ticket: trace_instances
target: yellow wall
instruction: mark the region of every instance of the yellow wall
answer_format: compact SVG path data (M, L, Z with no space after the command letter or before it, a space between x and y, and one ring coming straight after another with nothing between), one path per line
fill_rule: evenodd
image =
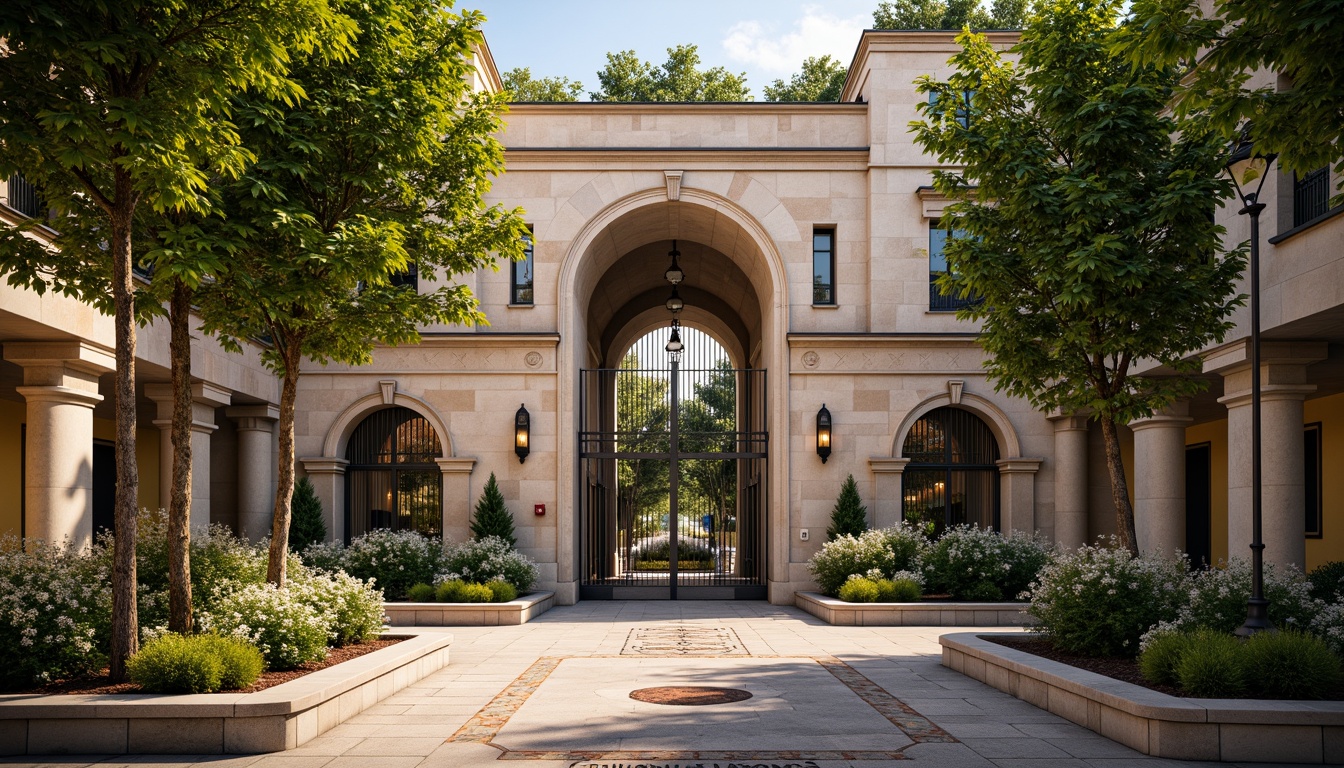
M1344 560L1344 393L1306 401L1304 411L1305 423L1322 422L1322 502L1323 506L1322 539L1306 539L1307 568L1311 569L1325 562Z
M1227 420L1212 421L1186 428L1186 446L1210 443L1211 521L1211 558L1214 563L1228 558L1228 461Z
M25 419L26 408L23 403L0 400L0 535L19 535L21 524L22 478L21 429Z
M138 506L142 508L158 509L160 504L159 495L159 472L160 432L156 429L138 429L136 434L137 446L137 465L139 480ZM115 421L95 417L93 425L94 438L98 440L115 441Z

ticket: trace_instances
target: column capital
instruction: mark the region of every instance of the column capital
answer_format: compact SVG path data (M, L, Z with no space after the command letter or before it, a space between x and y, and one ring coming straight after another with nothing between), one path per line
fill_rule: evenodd
M15 388L16 392L24 397L26 402L31 403L39 402L60 404L77 405L93 408L104 399L101 395L83 390L61 386L20 386Z
M1318 389L1317 385L1301 384L1262 384L1261 391L1261 402L1292 400L1301 401ZM1218 402L1228 408L1233 408L1250 405L1253 396L1248 388L1218 398Z
M299 459L308 475L343 475L349 463L348 460L332 457L308 457Z
M999 460L995 462L998 467L1001 474L1037 474L1044 459L1040 458L1014 457Z
M470 457L450 457L448 458L439 458L434 460L444 474L463 473L468 474L472 472L477 459Z
M1286 365L1305 366L1328 359L1328 343L1311 341L1262 341L1260 345L1261 366ZM1206 373L1219 373L1225 376L1249 367L1251 358L1250 339L1241 338L1202 353L1203 369Z
M1149 416L1133 420L1128 425L1132 431L1139 431L1155 428L1183 428L1194 421L1189 415L1189 402L1185 400L1178 400L1166 408L1156 412Z
M1087 412L1078 412L1067 414L1057 410L1047 414L1047 419L1053 423L1055 432L1074 431L1088 431L1090 417Z
M261 405L235 405L225 409L226 417L236 422L236 429L240 431L247 431L251 430L271 432L279 417L278 406L265 404Z
M213 408L230 405L232 400L232 394L229 390L204 382L194 382L191 387L193 403ZM145 396L160 405L162 415L162 407L166 405L169 409L169 416L174 396L172 383L147 383L144 388Z
M870 471L876 474L883 474L888 473L902 475L905 467L912 461L908 458L878 457L870 457L868 461L870 466Z
M23 367L23 382L25 386L69 388L98 393L98 377L115 369L115 358L113 352L83 341L52 341L48 342L4 342L3 347L4 360Z

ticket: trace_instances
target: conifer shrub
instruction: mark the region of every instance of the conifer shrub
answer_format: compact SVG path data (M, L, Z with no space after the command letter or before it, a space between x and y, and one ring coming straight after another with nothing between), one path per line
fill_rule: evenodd
M312 483L306 477L298 480L293 491L292 500L291 522L288 537L289 550L293 552L302 552L312 545L325 541L327 534L321 502Z
M853 475L849 474L842 486L840 494L831 514L831 521L827 531L828 541L832 541L844 535L858 536L870 529L867 522L866 507L862 503Z
M432 602L436 600L436 591L435 587L429 584L421 582L414 585L407 590L407 597L410 602L424 603L425 602Z
M510 548L516 547L516 542L513 517L507 506L498 486L494 472L492 472L476 505L470 525L473 539L479 540L494 536L506 542Z

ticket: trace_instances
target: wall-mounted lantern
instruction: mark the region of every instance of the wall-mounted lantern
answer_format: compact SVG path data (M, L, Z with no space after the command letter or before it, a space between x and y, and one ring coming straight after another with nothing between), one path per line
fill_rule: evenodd
M515 452L519 458L520 464L524 462L530 451L529 443L530 433L530 415L524 404L520 406L515 416Z
M824 464L828 459L832 449L832 421L830 413L824 403L817 414L816 425L817 443L816 450Z

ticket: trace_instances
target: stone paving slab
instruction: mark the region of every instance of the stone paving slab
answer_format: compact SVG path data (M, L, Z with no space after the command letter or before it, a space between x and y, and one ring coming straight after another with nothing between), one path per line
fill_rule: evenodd
M577 606L558 607L521 626L454 627L451 664L293 751L268 755L231 758L184 756L19 758L0 760L0 765L114 766L133 765L204 765L232 768L584 768L776 766L807 768L1176 768L1237 765L1152 759L941 666L940 627L833 627L795 608L758 603L585 602ZM707 715L716 708L664 708L699 712L649 715L656 706L624 699L631 687L672 682L755 689L755 707ZM676 630L682 638L724 637L718 630L730 630L742 652L716 658L690 653L621 655L635 629ZM500 742L453 740L460 732L481 727ZM606 760L598 746L614 748Z

